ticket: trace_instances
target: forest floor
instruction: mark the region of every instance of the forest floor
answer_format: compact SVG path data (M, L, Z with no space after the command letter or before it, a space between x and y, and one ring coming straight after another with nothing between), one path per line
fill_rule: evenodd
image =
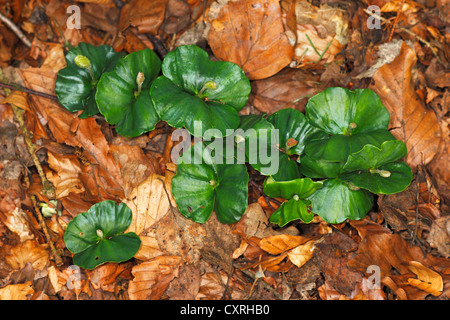
M0 0L0 13L10 21L0 23L0 299L87 300L203 299L368 300L445 300L450 298L450 52L450 2L443 0L350 1L328 0L236 0L156 0L10 1ZM404 160L414 171L413 183L399 194L377 196L373 208L364 219L331 225L316 216L311 223L292 222L282 229L268 222L268 218L281 203L262 194L263 176L250 168L248 208L240 221L231 225L220 224L214 215L204 224L195 223L180 214L171 195L171 180L177 169L170 156L173 145L170 126L161 121L152 131L135 138L123 138L99 115L83 119L63 108L56 99L54 88L57 72L66 66L65 57L69 45L76 46L81 42L110 45L117 51L132 52L150 47L161 56L183 44L196 44L209 52L212 59L232 61L240 66L251 81L252 91L242 114L273 113L284 108L294 108L303 112L308 98L329 87L368 88L376 92L391 114L390 131L407 144L408 154ZM146 215L146 225L132 225L142 242L141 249L133 259L120 263L106 263L92 270L75 267L63 240L66 225L78 214L106 199L127 203L134 213L138 210ZM39 207L43 203L51 205L53 199L60 214L44 218ZM373 15L378 7L380 19Z

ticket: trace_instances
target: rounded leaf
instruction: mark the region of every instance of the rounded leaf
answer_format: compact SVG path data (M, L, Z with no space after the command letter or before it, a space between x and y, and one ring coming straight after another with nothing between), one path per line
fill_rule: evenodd
M380 99L377 94L368 89L358 89L354 91L338 87L336 88L329 88L309 99L306 107L306 117L310 124L322 130L325 134L309 140L305 148L305 152L311 159L345 163L350 154L360 151L365 145L370 144L379 147L385 141L396 139L388 130L389 120L390 116L388 111L382 104Z
M344 135L370 132L381 129L388 129L390 116L388 111L383 105L378 95L370 89L358 89L351 91L345 88L335 87L331 87L310 98L306 106L306 116L311 124L330 134L340 134Z
M398 162L393 162L380 166L375 170L368 171L364 170L357 171L340 175L339 178L345 181L351 182L354 186L368 190L373 193L378 194L392 194L400 192L406 189L410 185L413 176L411 168L405 163L400 161ZM384 173L386 174L379 174Z
M323 187L315 192L308 198L312 203L312 212L318 215L327 222L335 224L342 223L347 219L358 220L364 218L373 205L373 196L369 191L361 189L359 190L351 190L347 183L339 179L330 179L324 181Z
M263 189L264 193L270 197L274 197L275 198L280 197L288 200L293 198L295 196L298 198L303 199L308 197L318 189L320 189L324 184L320 181L315 182L309 178L304 178L287 181L275 181L272 177L268 177L264 182Z
M132 220L132 211L123 203L116 205L115 201L106 200L92 206L87 212L78 214L67 226L64 236L64 241L68 250L74 253L74 263L86 269L92 269L105 262L120 262L125 261L133 257L139 249L141 241L135 233L131 233L123 234L130 224Z
M249 177L245 164L225 164L222 157L215 158L210 155L211 151L202 143L196 143L179 158L177 165L177 172L172 181L172 193L179 210L183 215L192 220L199 223L206 223L214 209L219 222L231 224L239 220L247 208L248 198L248 183Z
M215 128L221 131L221 137L227 135L226 129L236 129L239 124L238 111L243 108L251 91L250 82L240 67L233 63L220 61L213 62L209 58L207 52L194 45L183 45L166 55L162 65L163 76L156 79L151 88L151 95L157 112L162 120L166 121L170 125L177 128L185 127L190 133L197 137L202 136L206 130Z
M358 152L351 154L348 159L343 168L342 172L350 172L360 170L367 170L373 168L377 168L381 166L398 160L406 156L407 150L405 143L399 140L384 141L379 148L373 145L366 145Z
M301 199L290 199L289 201L283 202L280 206L270 217L269 221L272 223L278 224L281 228L290 222L299 219L306 223L310 223L314 218L314 214L308 210L308 206L310 206L311 202L307 200Z
M95 99L95 95L97 87L97 83L103 73L112 70L120 59L126 54L122 52L115 52L113 48L109 46L103 45L97 47L87 43L81 43L76 47L70 49L65 58L67 66L59 71L55 83L55 92L60 103L68 110L72 112L83 110L85 111L79 116L83 118L99 113ZM82 57L81 61L85 64L77 64L75 60L78 56L77 62Z
M149 91L151 85L153 81L159 74L161 67L161 61L153 51L149 49L145 49L131 53L119 61L113 71L103 74L98 84L98 88L95 97L100 112L108 123L116 125L116 131L120 134L127 137L135 137L154 128L159 119L154 107Z

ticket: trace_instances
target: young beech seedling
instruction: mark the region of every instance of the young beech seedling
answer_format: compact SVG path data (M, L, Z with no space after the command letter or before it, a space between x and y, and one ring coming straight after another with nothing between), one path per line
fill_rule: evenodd
M239 126L239 117L238 113L244 106L247 101L251 89L250 82L240 67L230 62L218 61L214 62L209 59L207 52L194 45L184 45L167 54L162 64L162 75L153 82L150 93L154 103L156 111L162 120L166 121L170 126L178 128L185 127L192 135L203 136L206 130L214 128L219 132L218 136L222 137L227 136L226 129L233 130ZM202 128L200 134L194 127L195 122L202 123Z
M117 133L127 137L135 137L154 129L155 126L159 119L154 107L149 90L154 79L158 76L161 66L161 61L153 51L149 49L145 49L131 53L124 58L120 60L112 71L104 74L100 79L97 92L95 96L100 112L108 123L115 124Z
M68 250L74 254L73 259L74 264L86 269L93 269L99 265L108 262L120 262L128 260L136 254L140 247L141 241L139 237L134 232L122 233L130 226L132 219L132 213L128 206L123 203L118 205L110 199L93 205L87 212L79 214L72 219L67 226L64 236L64 241Z
M117 63L126 53L115 52L111 46L102 45L97 47L86 43L81 43L76 47L70 49L65 58L67 66L59 71L55 83L55 91L59 101L66 109L72 112L84 110L79 118L85 118L96 114L99 112L95 97L98 81L103 73L110 71L114 68Z

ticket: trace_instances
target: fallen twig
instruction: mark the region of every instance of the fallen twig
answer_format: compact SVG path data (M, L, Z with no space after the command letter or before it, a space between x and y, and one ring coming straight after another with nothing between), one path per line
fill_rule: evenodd
M27 47L31 48L32 45L31 42L25 35L21 30L19 27L18 27L9 19L0 12L0 21L1 21L14 32L17 36Z
M55 260L56 266L62 266L63 264L62 258L56 249L51 239L46 226L44 219L37 203L37 201L34 195L31 195L31 200L32 200L35 211L44 233L46 240L49 245L52 252Z
M53 95L37 91L15 84L0 82L0 87L12 90L15 90L39 96L53 100L57 101L57 97Z

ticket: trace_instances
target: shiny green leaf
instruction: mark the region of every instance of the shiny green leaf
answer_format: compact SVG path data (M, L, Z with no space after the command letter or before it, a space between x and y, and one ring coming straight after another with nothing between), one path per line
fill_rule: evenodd
M79 118L85 118L99 112L95 99L95 95L98 81L103 73L110 71L114 68L117 63L125 54L121 52L115 52L111 46L102 45L97 47L87 43L81 43L76 47L70 49L65 58L67 66L59 71L55 83L55 92L60 103L68 110L72 112L84 110ZM88 68L77 65L75 61L75 57L84 57L88 59L91 71L91 73Z
M77 265L86 269L93 269L99 265L106 262L120 262L128 260L134 256L139 249L141 242L139 237L134 232L123 233L128 227L132 220L132 211L123 203L118 205L109 199L92 206L87 212L79 214L72 219L67 226L64 236L64 241L68 250L75 254L72 261Z

